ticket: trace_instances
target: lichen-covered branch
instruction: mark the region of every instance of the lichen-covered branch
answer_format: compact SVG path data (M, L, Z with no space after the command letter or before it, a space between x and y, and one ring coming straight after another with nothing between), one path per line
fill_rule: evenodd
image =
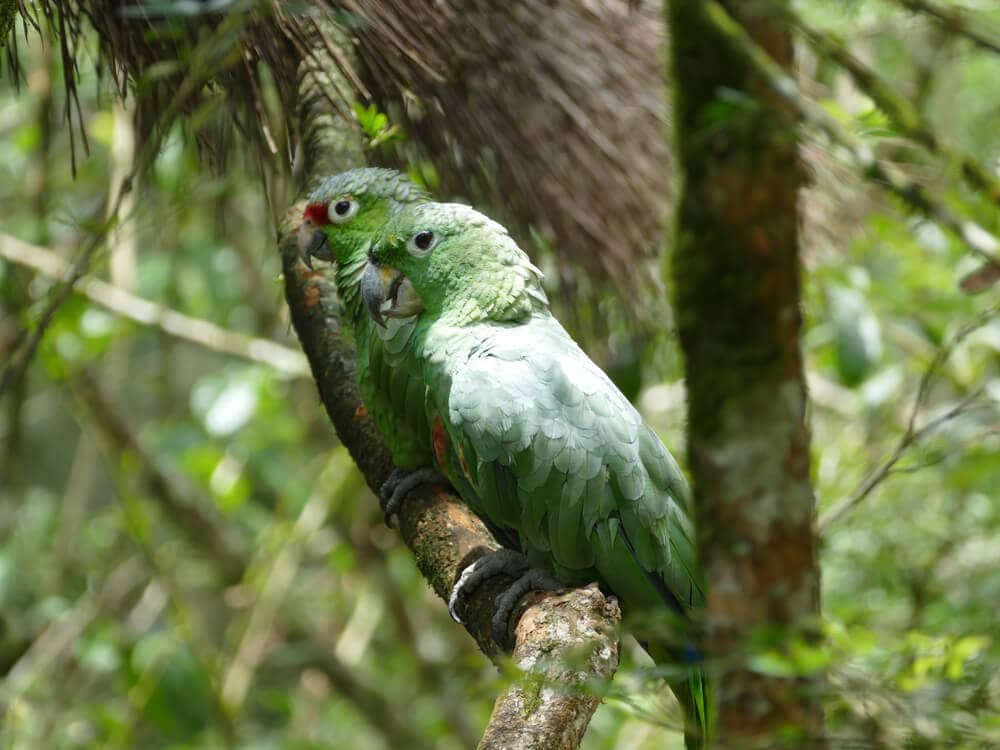
M528 671L499 698L481 748L576 748L600 698L585 686L612 678L618 662L617 627L620 616L617 605L593 587L537 597L539 601L530 603L516 630L515 660ZM304 202L300 199L289 211L278 234L287 299L293 323L311 367L323 403L342 443L347 447L372 490L377 490L392 471L391 459L378 432L362 404L355 380L353 347L343 334L332 274L310 270L300 261L296 237ZM424 577L445 601L462 569L483 554L499 547L484 525L457 497L441 488L423 485L409 495L400 515L400 530ZM329 107L329 99L317 93L338 85L331 73L336 66L318 66L310 60L300 71L302 148L297 165L301 184L307 187L326 174L360 164L361 154ZM498 655L490 630L494 598L513 581L498 575L475 591L466 610L466 627L485 654ZM583 652L584 660L569 657Z
M530 676L505 692L497 701L487 730L479 746L479 750L571 750L579 746L592 713L600 702L601 694L594 684L610 680L618 665L618 647L613 625L619 618L617 603L603 596L595 584L586 588L544 598L524 613L517 627L517 644L513 656L515 664Z

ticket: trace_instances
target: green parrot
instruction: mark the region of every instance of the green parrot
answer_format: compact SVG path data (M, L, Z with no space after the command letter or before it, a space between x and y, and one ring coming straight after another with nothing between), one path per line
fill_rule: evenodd
M382 434L397 469L382 488L380 500L390 526L403 496L413 487L425 481L442 482L440 474L431 468L433 453L426 420L422 366L409 343L416 319L404 314L416 299L407 282L392 291L400 311L388 327L376 327L363 309L359 293L359 283L370 246L393 212L402 206L429 200L425 192L405 176L391 169L359 168L326 178L307 200L298 240L302 259L311 269L313 257L334 263L336 286L344 307L344 319L353 333L356 346L356 374L364 404Z
M360 283L363 300L376 324L423 307L407 344L422 363L427 392L427 420L439 467L448 475L458 467L475 494L465 502L494 526L515 531L529 563L549 569L564 584L577 585L597 580L620 599L625 615L634 622L661 625L633 630L657 662L681 666L668 681L685 709L688 746L702 747L709 729L709 688L698 653L691 645L692 615L703 606L703 587L696 563L688 485L676 461L606 374L592 362L551 314L538 271L501 225L465 205L425 203L406 207L393 216L372 249ZM505 568L514 553L501 551L496 564L485 563L480 571L465 569L457 587L476 584L499 568L515 575L525 569L525 562L512 571ZM498 604L498 616L507 617L525 589L517 584ZM404 283L413 285L404 307L397 311L398 290ZM664 623L676 635L664 638ZM529 586L542 578L528 574Z

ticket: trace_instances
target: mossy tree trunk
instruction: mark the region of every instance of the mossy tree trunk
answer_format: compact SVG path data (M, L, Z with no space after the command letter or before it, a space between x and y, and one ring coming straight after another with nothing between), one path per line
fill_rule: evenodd
M793 747L818 747L822 717L810 679L768 676L754 671L747 654L761 646L781 649L814 631L818 607L818 575L813 520L814 499L809 476L810 458L800 334L799 190L802 177L794 113L743 64L711 21L711 3L670 0L665 8L672 36L671 57L678 162L683 176L671 269L680 338L685 357L689 407L689 459L694 481L702 559L708 582L707 650L719 668L716 735L719 747L778 746L778 730L797 726ZM785 68L793 64L793 38L779 18L766 12L776 4L741 0L726 0L720 4L744 26L757 43Z

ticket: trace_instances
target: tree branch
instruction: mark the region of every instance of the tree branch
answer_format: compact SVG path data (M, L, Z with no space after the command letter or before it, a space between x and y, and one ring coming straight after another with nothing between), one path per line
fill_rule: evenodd
M292 376L308 376L308 363L300 352L267 339L253 337L224 328L206 320L186 315L161 304L145 299L119 287L88 275L82 275L74 287L74 291L112 312L140 324L154 327L173 337L193 343L211 350L268 366ZM65 278L69 265L51 250L25 242L10 235L0 233L0 257L11 262L31 269L51 279Z
M943 28L947 31L965 38L982 49L1000 55L1000 40L989 36L981 31L967 15L959 8L938 5L928 0L893 0L899 5L915 13L922 13L931 17Z
M957 152L939 139L937 135L924 120L919 111L910 101L896 93L892 84L855 56L842 41L833 35L810 27L789 8L786 12L788 18L818 52L847 71L856 86L871 98L875 104L903 134L933 153L959 166L963 176L974 189L981 191L995 204L1000 205L1000 181L978 162L966 154Z
M959 216L944 202L938 199L921 185L909 179L897 169L878 160L867 145L859 138L847 130L820 107L802 94L794 78L772 59L770 55L756 43L717 0L707 0L701 5L703 18L768 86L776 94L801 117L804 122L820 131L836 145L844 149L863 176L891 192L913 209L944 226L961 239L972 252L980 256L991 266L1000 267L1000 240L981 226L970 220Z
M32 329L24 328L12 348L8 362L0 375L0 396L23 377L47 329L62 304L71 296L76 285L86 273L108 235L122 219L120 215L137 176L146 173L158 156L162 135L209 78L209 71L224 69L223 59L229 54L228 46L207 43L197 47L188 72L179 83L174 97L157 118L157 127L136 153L130 170L122 176L120 183L112 185L110 193L85 224L94 228L90 236L67 269L62 281L53 288L48 301ZM235 27L243 23L243 14L231 14L224 18L215 31L221 39ZM67 33L63 28L58 36L65 58L69 56ZM67 92L75 96L76 86L75 79L66 81ZM78 115L80 110L78 101L76 107Z
M822 532L867 498L881 482L893 473L901 473L910 469L896 469L896 465L910 447L917 444L937 428L966 411L971 402L980 395L980 390L975 390L946 411L918 428L916 424L919 414L926 402L931 384L941 367L960 344L972 333L987 324L1000 313L1000 306L994 306L964 326L944 345L940 348L922 374L907 421L906 427L889 456L866 476L854 491L821 516L817 523L817 532Z
M516 629L515 661L528 672L499 697L480 748L576 748L600 700L592 691L572 688L612 678L618 662L617 625L621 616L616 604L592 587L558 594L528 595L525 599L541 599L529 605ZM381 437L361 401L355 381L354 350L342 334L339 305L332 274L310 270L300 261L296 237L305 202L301 195L280 226L278 242L291 318L310 364L323 403L342 443L347 447L370 487L377 492L393 468ZM425 484L409 494L400 515L400 532L425 578L446 602L461 571L478 557L500 547L482 523L454 494ZM349 92L345 81L336 79L337 64L318 65L315 58L306 58L300 70L302 146L295 165L304 189L325 175L364 163L356 136L329 105L329 91ZM513 580L499 576L488 581L472 595L466 613L466 627L484 653L495 658L498 651L491 634L492 602ZM583 661L568 660L570 650L591 655Z
M69 382L73 394L86 409L107 446L110 454L114 456L130 455L135 456L140 480L156 500L167 517L180 528L199 551L208 551L218 566L226 585L233 585L241 580L245 571L245 551L241 543L216 516L211 505L198 501L189 488L181 485L179 478L157 463L119 412L102 393L94 378L83 370L70 376Z
M173 472L154 463L149 453L125 421L116 405L105 395L92 377L83 372L73 378L73 392L90 414L94 425L114 457L126 453L135 456L138 472L149 488L151 499L160 507L162 519L173 524L191 545L215 564L227 584L242 582L250 565L244 546L230 536L222 519L208 510L210 503L203 498L189 496L189 489L180 487ZM323 647L325 637L309 624L308 620L294 611L286 614L286 639L291 643L302 642L314 644L307 664L322 671L337 691L353 705L373 729L383 734L392 746L423 749L427 744L411 725L397 714L380 693L362 680L336 656L333 649Z

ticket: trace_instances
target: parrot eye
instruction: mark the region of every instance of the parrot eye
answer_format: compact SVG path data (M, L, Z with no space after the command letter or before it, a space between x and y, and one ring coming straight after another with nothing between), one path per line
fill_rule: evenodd
M332 223L337 224L341 224L345 223L355 216L360 208L360 204L356 201L348 199L341 199L330 204L328 213Z
M431 231L424 231L414 234L409 241L407 249L413 255L419 257L426 256L434 247L438 241L438 237Z

